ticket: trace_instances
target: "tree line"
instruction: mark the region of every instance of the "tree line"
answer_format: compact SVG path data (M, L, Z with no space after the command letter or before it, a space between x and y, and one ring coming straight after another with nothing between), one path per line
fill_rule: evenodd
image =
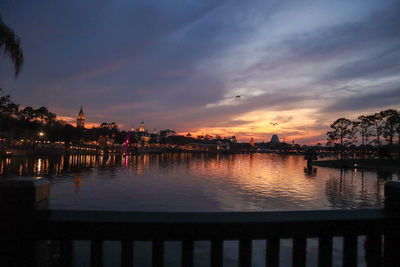
M400 111L393 109L389 109L387 110L381 111L374 114L366 115L360 115L356 120L352 120L345 118L339 118L330 125L331 130L327 132L327 145L334 145L339 146L342 148L348 147L352 145L359 145L363 147L371 146L379 147L383 145L391 145L400 144Z
M123 143L126 137L127 133L118 129L118 125L114 122L109 123L105 122L98 127L94 127L91 129L83 129L75 127L61 120L57 120L57 117L55 113L51 112L45 107L41 107L36 109L29 106L22 108L17 104L12 101L10 95L4 95L0 97L0 138L4 138L11 142L13 142L19 139L40 139L38 134L43 131L45 140L54 141L63 141L67 143L81 143L87 141L91 141L98 140L100 136L106 136L113 137L117 143Z

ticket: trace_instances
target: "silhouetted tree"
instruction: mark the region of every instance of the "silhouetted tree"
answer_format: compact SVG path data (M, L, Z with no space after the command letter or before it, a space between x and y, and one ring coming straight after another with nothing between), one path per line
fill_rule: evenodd
M111 130L116 130L118 127L118 125L114 122L109 123L105 122L104 122L100 124L100 128L107 129L113 131Z
M399 126L400 122L400 116L398 111L393 109L388 109L390 110L381 111L380 114L381 116L384 120L385 125L384 126L384 130L383 134L384 136L388 141L391 146L393 144L393 140L396 134L396 130Z
M164 130L160 130L159 132L160 138L160 142L162 143L166 143L167 139L167 137L176 135L176 132L173 130L168 129Z
M33 111L33 119L39 120L39 121L43 123L45 122L47 123L54 122L56 118L56 116L54 113L47 111L49 110L45 107L41 107Z
M15 71L15 73L16 77L19 73L24 60L23 58L23 54L22 50L20 46L20 40L18 36L14 33L14 31L3 22L1 16L0 17L0 52L9 57L10 57L13 62Z
M1 113L8 112L8 109L7 108L11 101L10 95L5 95L0 98L0 111ZM0 91L1 93L1 88Z
M327 132L328 138L328 143L331 144L339 143L341 147L351 144L354 139L355 136L354 125L352 121L348 119L344 118L339 118L330 126L333 130Z
M211 135L207 134L204 136L204 140L212 140L213 138Z
M167 143L171 144L184 145L193 142L193 138L187 137L180 135L170 135L172 136L168 136L166 140Z
M376 114L367 116L371 123L372 134L370 135L375 136L375 139L373 141L378 147L381 145L381 141L380 139L382 136L384 132L385 125L385 121L383 119L383 114L379 113L374 113Z
M26 107L22 110L20 112L20 118L23 120L28 121L32 121L34 117L34 109L32 107L28 106L29 107Z
M398 136L398 143L400 146L400 123L398 123L396 127L396 130L395 130Z
M362 144L363 146L365 145L367 140L371 133L370 132L371 121L369 120L368 116L365 116L363 115L358 117L358 121L356 122L355 122L361 137Z

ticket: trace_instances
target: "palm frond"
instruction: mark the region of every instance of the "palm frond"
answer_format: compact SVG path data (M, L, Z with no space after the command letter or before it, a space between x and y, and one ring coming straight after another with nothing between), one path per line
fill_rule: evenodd
M24 60L23 58L23 54L22 50L20 46L20 40L18 36L14 33L14 31L3 22L0 15L0 52L1 52L5 55L10 57L13 62L15 70L16 77L19 73L21 69Z

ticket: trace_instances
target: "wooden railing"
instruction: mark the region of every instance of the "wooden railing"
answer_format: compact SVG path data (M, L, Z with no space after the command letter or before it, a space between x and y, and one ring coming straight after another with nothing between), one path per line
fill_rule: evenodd
M400 245L398 217L400 192L398 183L390 183L385 186L385 209L272 212L229 212L207 213L140 212L88 211L47 210L35 210L23 213L9 210L2 214L0 229L1 249L8 251L2 254L4 262L20 262L22 267L21 254L34 254L29 260L39 262L33 246L37 245L36 240L59 240L59 254L57 266L73 266L74 240L90 240L90 266L103 266L103 242L107 240L117 240L121 242L121 266L134 266L134 241L152 241L152 266L164 266L164 241L182 241L181 266L188 267L194 266L194 241L211 240L211 267L223 266L224 240L239 240L239 267L252 266L252 240L266 240L266 266L271 267L279 266L280 252L280 240L288 238L293 240L292 255L292 265L297 267L306 266L307 238L318 238L318 266L328 267L332 265L333 237L343 237L343 266L357 266L358 236L366 236L365 249L367 266L398 266L400 262ZM12 243L12 248L6 248Z

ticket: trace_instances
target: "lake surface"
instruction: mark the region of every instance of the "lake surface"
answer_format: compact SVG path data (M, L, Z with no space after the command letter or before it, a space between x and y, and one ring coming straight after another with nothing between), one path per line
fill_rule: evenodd
M50 209L145 211L252 211L371 208L383 206L384 180L399 180L399 173L347 170L319 167L308 169L303 156L263 154L244 154L224 155L177 153L165 153L163 154L147 154L132 156L65 156L54 158L14 158L0 161L0 173L4 179L15 175L46 176L51 183ZM151 266L151 244L147 242L138 242L135 246L135 259L137 266ZM210 247L210 242L195 242L195 267L208 266ZM105 242L105 258L106 266L119 266L120 247L118 242ZM166 242L165 266L179 266L180 242ZM237 266L238 245L237 241L226 241L224 245L224 266ZM89 262L89 243L85 241L76 241L76 266L87 266ZM265 266L265 242L255 240L253 244L253 266ZM312 239L307 239L307 266L317 266L318 242ZM291 266L291 240L281 240L281 266ZM334 238L334 247L333 252L334 266L341 266L342 238ZM365 266L363 247L363 237L359 237L359 266Z
M322 209L344 209L381 207L383 203L383 184L386 179L398 180L399 173L380 173L369 171L336 169L319 167L308 169L306 162L302 156L265 154L235 154L231 155L176 153L165 153L163 154L147 154L132 156L105 156L81 155L30 159L18 158L3 160L0 164L0 170L3 176L23 175L46 176L51 182L50 208L65 209L152 211L256 211Z

